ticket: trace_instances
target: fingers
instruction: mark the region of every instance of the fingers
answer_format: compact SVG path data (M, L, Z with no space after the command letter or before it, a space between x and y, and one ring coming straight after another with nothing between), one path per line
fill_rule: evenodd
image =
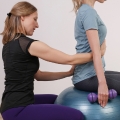
M98 100L99 104L103 107L105 107L108 101L108 94L102 93L104 94L100 93L98 95Z
M101 46L101 50L102 49L106 48L106 42L105 39Z

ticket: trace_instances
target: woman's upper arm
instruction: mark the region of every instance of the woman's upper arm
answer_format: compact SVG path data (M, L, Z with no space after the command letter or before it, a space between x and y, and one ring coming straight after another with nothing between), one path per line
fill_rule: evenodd
M95 10L91 8L90 8L88 9L84 12L84 13L82 17L82 22L84 29L86 32L87 37L90 47L93 53L95 49L99 49L100 46L98 32L98 21L97 14Z
M87 37L91 50L93 53L93 54L97 52L98 49L100 52L100 43L98 33L98 31L94 29L89 29L91 30L87 30L86 33Z

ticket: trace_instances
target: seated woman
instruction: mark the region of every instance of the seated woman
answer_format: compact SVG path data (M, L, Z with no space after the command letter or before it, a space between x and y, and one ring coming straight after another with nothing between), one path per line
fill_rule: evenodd
M75 11L76 12L77 12L75 24L75 38L77 42L76 49L77 53L88 53L92 51L93 55L93 61L87 63L81 64L76 66L73 78L72 78L74 86L78 89L81 90L92 92L98 92L98 99L99 103L103 108L107 104L108 98L108 89L115 89L119 95L120 93L120 72L110 71L105 71L105 64L104 57L101 58L100 47L104 42L105 45L105 41L107 30L105 25L98 14L94 8L94 5L96 1L102 3L104 3L105 0L73 0Z

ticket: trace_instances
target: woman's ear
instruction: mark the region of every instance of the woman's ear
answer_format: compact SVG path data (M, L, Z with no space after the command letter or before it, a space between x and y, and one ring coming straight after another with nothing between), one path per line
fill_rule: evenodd
M24 21L25 17L23 16L21 16L21 21Z

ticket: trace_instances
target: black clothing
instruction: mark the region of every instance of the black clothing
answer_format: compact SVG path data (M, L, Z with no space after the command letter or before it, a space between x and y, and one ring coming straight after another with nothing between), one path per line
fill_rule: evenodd
M97 92L98 90L98 81L97 76L93 76L93 77L87 79L79 82L74 85L75 87L76 88L80 90L91 92ZM120 72L110 71L106 71L105 74L106 80L108 87L108 89L115 89L119 95L120 93Z
M20 38L14 39L3 46L2 56L4 64L5 76L5 89L2 98L1 109L1 113L8 109L16 107L26 106L34 103L34 95L33 91L34 87L33 80L34 82L34 74L38 71L39 67L39 62L38 58L29 54L28 49L30 47L31 43L35 41L35 40L32 39L27 37L23 34L19 37Z

